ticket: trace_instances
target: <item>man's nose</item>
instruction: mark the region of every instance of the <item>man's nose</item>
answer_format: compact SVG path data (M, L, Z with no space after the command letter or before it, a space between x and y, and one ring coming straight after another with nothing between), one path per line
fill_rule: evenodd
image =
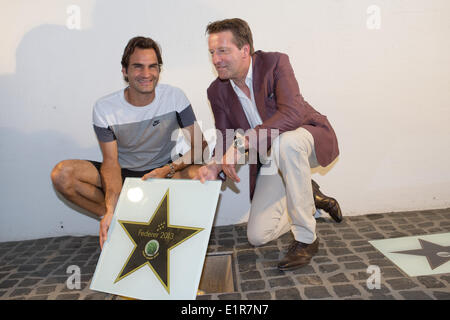
M212 62L215 66L216 65L221 61L221 59L218 54L214 53L213 55L212 53Z
M145 77L150 77L151 73L152 73L150 67L145 67L143 70L142 76Z

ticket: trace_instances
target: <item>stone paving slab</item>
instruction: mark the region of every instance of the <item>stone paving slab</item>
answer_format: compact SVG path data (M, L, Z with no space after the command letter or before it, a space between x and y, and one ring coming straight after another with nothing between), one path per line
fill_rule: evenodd
M232 253L237 287L234 293L216 293L199 296L198 300L238 300L255 299L259 300L352 299L396 300L450 300L450 274L410 277L367 242L371 240L450 232L450 208L437 210L375 214L345 218L343 222L338 224L326 217L317 219L317 231L320 242L319 251L308 266L292 271L278 271L277 265L293 238L290 233L261 247L254 247L249 244L246 237L246 224L217 227L213 228L208 248L208 253ZM63 237L0 243L0 300L32 299L37 300L114 300L122 298L110 294L92 291L89 287L100 253L97 236L71 237ZM367 281L371 275L367 267L376 265L381 272L380 288L368 289ZM78 266L81 274L80 288L73 288L69 266Z

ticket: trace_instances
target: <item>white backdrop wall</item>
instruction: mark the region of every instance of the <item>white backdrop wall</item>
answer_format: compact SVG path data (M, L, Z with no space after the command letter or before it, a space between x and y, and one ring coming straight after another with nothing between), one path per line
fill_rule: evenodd
M162 45L164 65L161 81L183 88L205 130L213 128L213 120L205 90L216 76L208 54L205 28L209 21L240 16L251 25L256 50L288 52L305 99L320 112L327 115L338 136L341 155L330 167L316 171L313 177L325 191L339 199L345 215L352 215L450 207L450 128L450 0L323 0L319 1L265 0L193 0L189 1L117 0L25 0L11 1L1 0L0 27L2 46L0 53L0 171L0 242L64 235L97 234L98 221L75 210L57 196L50 182L50 171L58 161L70 158L102 160L91 123L92 106L98 98L123 87L120 62L123 49L129 39L137 35L151 36ZM246 221L249 207L247 167L240 170L243 180L240 184L224 187L215 220L216 225L232 224Z

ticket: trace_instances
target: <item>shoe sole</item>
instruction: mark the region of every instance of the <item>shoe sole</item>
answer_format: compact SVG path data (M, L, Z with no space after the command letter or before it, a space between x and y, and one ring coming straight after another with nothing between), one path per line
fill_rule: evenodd
M281 271L290 271L301 268L306 266L310 264L311 259L306 263L301 265L289 267L279 267L277 268Z

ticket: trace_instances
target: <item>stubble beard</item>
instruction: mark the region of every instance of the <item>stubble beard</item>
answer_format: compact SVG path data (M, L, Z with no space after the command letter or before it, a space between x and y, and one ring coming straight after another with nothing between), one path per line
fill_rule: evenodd
M132 86L135 91L140 94L153 94L158 83L159 78L153 78L152 80L152 84L151 86L147 86L143 85L136 79L133 84L133 86Z

